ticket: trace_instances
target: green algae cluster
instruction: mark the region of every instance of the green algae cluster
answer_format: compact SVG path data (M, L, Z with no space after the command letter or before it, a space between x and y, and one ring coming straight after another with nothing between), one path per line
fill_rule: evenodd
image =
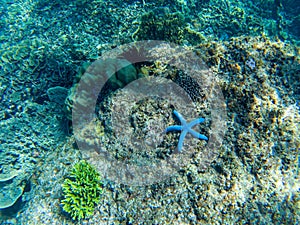
M100 201L100 197L102 193L101 182L101 178L99 173L89 164L85 161L81 161L75 164L70 174L69 178L66 178L62 186L63 190L64 198L62 201L63 209L68 213L69 213L73 220L80 220L87 217L92 215L94 210L95 205Z

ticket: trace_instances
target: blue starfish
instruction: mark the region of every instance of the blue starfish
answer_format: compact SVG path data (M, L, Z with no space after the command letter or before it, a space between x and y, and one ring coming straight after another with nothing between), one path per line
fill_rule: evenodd
M181 133L179 139L177 150L180 152L183 146L183 142L186 135L189 133L195 138L198 138L202 140L208 140L208 138L206 136L199 133L193 130L192 127L200 123L204 122L205 119L203 118L199 118L194 120L189 123L186 122L186 121L180 113L175 110L174 109L174 113L181 123L181 125L174 125L167 127L165 131L166 133L172 131L181 131Z

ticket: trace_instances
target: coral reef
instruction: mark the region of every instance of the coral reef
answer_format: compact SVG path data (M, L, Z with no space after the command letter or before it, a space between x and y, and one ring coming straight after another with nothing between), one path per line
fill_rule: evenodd
M48 105L41 107L39 104L28 101L23 102L19 100L17 100L1 112L1 118L0 125L2 130L2 134L0 140L1 144L0 159L0 177L4 180L0 182L1 192L1 203L4 208L11 206L18 200L21 195L29 191L24 189L26 185L30 187L30 179L36 168L46 154L54 149L57 143L63 140L64 134L59 122L61 117L57 116L61 113L61 110ZM22 202L26 202L28 198L22 198ZM2 103L6 103L5 99ZM45 115L41 117L40 115Z
M167 181L144 187L132 187L124 186L108 181L104 186L107 190L102 202L98 209L99 217L103 216L110 206L113 198L115 206L111 211L127 216L115 218L106 217L111 223L140 221L144 223L190 223L212 224L225 223L246 223L252 221L256 223L296 223L299 216L299 181L297 176L300 141L298 136L300 119L298 102L299 94L299 49L279 40L273 41L264 36L233 38L226 42L211 42L198 45L194 49L204 60L217 75L217 81L222 87L227 102L229 122L224 145L218 150L219 156L206 170L201 169L202 159L198 154L186 163L182 164L179 175L171 178ZM144 127L146 122L159 117L154 112L158 111L165 107L162 101L148 99L138 102L132 113L132 132L138 127ZM115 158L123 160L134 159L139 156L156 157L157 155L147 152L126 151L122 145L117 145L118 139L107 130L99 143L103 149L110 152ZM98 115L108 129L111 125L109 109L118 111L115 107L126 107L119 98L113 98L118 92L110 96L112 102L103 102ZM156 62L151 66L147 66L142 70L150 76L162 76L169 77L175 81L179 79L178 75L168 72L169 68ZM181 84L192 92L194 83L181 78ZM170 141L166 140L168 144L176 142L176 138ZM134 133L134 136L145 135L142 133ZM131 130L126 127L127 131L122 130L128 134ZM115 189L119 190L118 196L115 195ZM203 109L201 100L198 105ZM180 219L173 215L181 215ZM82 134L82 141L86 135ZM199 145L199 152L203 151ZM168 157L168 152L163 153Z
M299 49L278 40L272 41L265 37L243 37L233 39L224 43L212 43L200 45L199 49L205 60L220 77L228 107L228 114L231 120L225 146L229 151L233 151L239 161L244 165L245 169L253 178L252 188L254 192L249 194L248 198L253 199L255 195L260 197L259 204L248 200L248 207L253 208L248 213L257 208L265 218L256 217L256 223L264 222L276 224L285 221L284 223L295 223L298 216L294 214L297 210L299 181L296 174L290 174L299 169L298 159L300 143L299 134L299 127L300 117L296 102L299 97ZM254 59L256 63L253 69L246 64L248 59ZM282 211L290 211L289 217L283 217ZM269 207L269 212L263 211L261 207ZM286 67L293 68L287 72ZM276 197L271 195L276 193Z
M184 17L180 12L171 13L169 9L165 7L160 7L162 8L157 8L147 13L142 16L139 29L133 34L133 38L135 38L138 40L161 40L168 41L176 43L182 43L183 39L183 32L185 25Z
M190 24L188 24L182 13L177 11L172 13L168 7L158 7L142 15L139 21L139 26L137 30L131 35L134 40L156 40L167 41L179 44L195 44L205 40L205 37L199 32L193 29Z
M73 135L66 136L64 118L66 113L61 106L67 90L71 93L91 62L117 46L138 39L160 38L187 46L201 57L217 76L216 81L222 88L227 103L228 131L222 147L214 149L209 161L203 162L205 143L197 142L192 157L177 166L179 172L161 182L145 186L126 185L114 182L104 177L101 188L105 189L93 212L93 217L82 219L82 224L298 224L300 220L299 173L299 98L300 94L299 41L299 3L293 0L281 1L183 0L105 1L101 0L83 1L12 1L4 0L0 7L1 12L0 53L0 124L1 128L0 147L0 224L78 224L62 213L61 200L62 193L61 186L75 162L86 158L79 149ZM168 126L177 122L171 113L177 106L168 103L162 99L145 98L130 106L121 95L133 93L119 89L109 93L96 110L97 118L85 126L80 135L81 142L86 142L87 148L94 145L102 147L101 151L107 151L115 159L132 163L138 158L142 166L151 160L168 158L177 144L178 134L171 133L166 137L158 134ZM155 77L170 79L184 89L196 104L196 115L191 115L187 108L181 111L188 121L201 116L206 118L202 134L209 134L211 118L204 94L188 76L166 65L168 61L157 61L136 65L130 69L128 80L119 80L119 76L112 77L115 87L121 87L143 74L148 78ZM112 110L122 106L126 110L132 106L129 123L122 129L124 136L112 133ZM145 148L137 150L133 142L130 149L123 142L127 133L139 140L145 140ZM69 119L73 105L72 93L66 100ZM76 74L83 61L87 62L78 75ZM95 143L95 133L99 142ZM155 147L156 151L147 151Z
M47 94L50 101L55 102L60 105L64 105L65 103L65 101L68 95L68 89L60 86L56 86L51 88L50 87L47 91Z

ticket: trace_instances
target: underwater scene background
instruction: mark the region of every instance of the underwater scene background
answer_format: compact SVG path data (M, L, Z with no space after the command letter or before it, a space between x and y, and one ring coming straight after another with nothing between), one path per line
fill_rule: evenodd
M299 170L300 125L300 47L300 2L293 0L123 0L43 0L0 0L0 122L1 126L0 145L0 224L204 224L300 224ZM171 66L173 59L182 60L185 50L198 56L203 62L213 78L213 84L221 90L224 109L212 113L213 101L208 93L188 74ZM155 78L158 86L167 79L185 91L195 107L194 112L187 106L182 106L174 90L168 94L167 88L160 91L168 97L160 98L150 97L129 102L136 92L124 88L139 79L150 82ZM137 172L138 183L116 164L115 175L120 172L120 180L115 180L105 172L105 163L100 164L97 156L104 154L127 165L141 165L142 169L157 160L172 162L172 172L164 173L154 167L142 176ZM77 90L84 82L88 90L104 74L112 75L100 93L96 93L95 118L85 123L86 115L79 114L79 122L74 123L74 108L89 104L89 94L85 95L86 99L79 98ZM147 60L137 42L155 40L176 44L182 51L171 51L162 44L153 51L154 60ZM190 130L183 142L179 137L188 129L185 121L203 136L197 136ZM114 59L105 58L108 52L117 51L121 45L122 52ZM213 116L223 119L224 123L214 126ZM157 182L145 182L149 173ZM174 154L179 143L183 143L183 150ZM124 121L127 125L114 124L114 120ZM146 60L134 61L132 55ZM95 73L102 74L97 79L90 75ZM175 112L180 105L182 109L179 116ZM127 138L131 135L135 139L130 144ZM99 151L88 151L96 147L102 146ZM141 146L139 140L144 140L147 144ZM168 131L178 131L180 123L182 133ZM220 144L210 145L210 140ZM105 57L103 62L96 60Z

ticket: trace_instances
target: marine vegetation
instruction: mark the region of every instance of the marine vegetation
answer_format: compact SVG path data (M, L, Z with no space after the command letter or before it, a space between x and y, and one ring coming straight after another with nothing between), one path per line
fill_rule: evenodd
M100 175L90 164L85 161L81 161L75 164L68 178L66 178L62 186L63 190L64 199L62 200L63 210L69 213L73 220L80 220L89 216L93 215L95 205L99 202L102 192L101 183L101 179Z

